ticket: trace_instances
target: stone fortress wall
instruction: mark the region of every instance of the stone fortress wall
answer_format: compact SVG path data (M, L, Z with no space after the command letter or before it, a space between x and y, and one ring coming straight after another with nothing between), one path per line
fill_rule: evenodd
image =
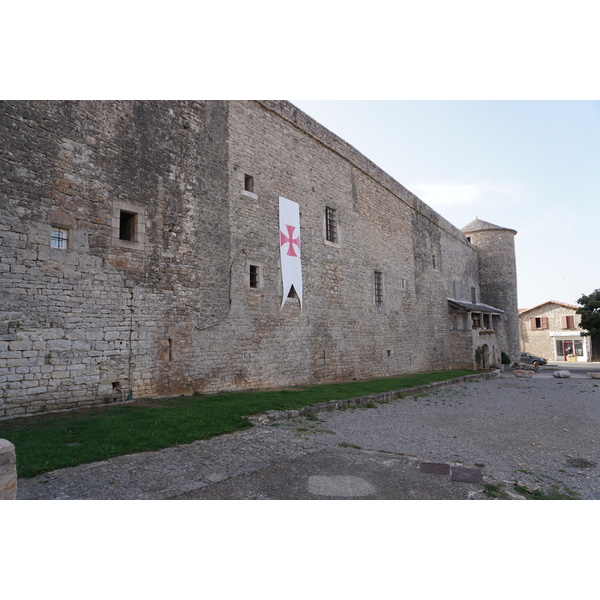
M481 298L478 249L461 232L345 142L287 102L150 101L4 102L0 107L0 418L99 404L113 400L319 383L474 365L472 334L453 330L446 301L458 290L476 289ZM302 311L296 298L289 298L282 309L278 222L279 195L299 203L304 291ZM334 210L337 239L326 241L324 207ZM374 300L374 272L381 273L383 293L379 307ZM51 247L53 229L66 237L65 248ZM124 227L132 229L130 239L121 239Z

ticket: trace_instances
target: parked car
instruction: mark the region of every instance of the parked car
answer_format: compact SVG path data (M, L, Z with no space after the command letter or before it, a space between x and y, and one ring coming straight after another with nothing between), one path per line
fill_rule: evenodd
M526 352L520 352L520 362L524 364L531 364L546 365L548 361L544 358L538 357Z

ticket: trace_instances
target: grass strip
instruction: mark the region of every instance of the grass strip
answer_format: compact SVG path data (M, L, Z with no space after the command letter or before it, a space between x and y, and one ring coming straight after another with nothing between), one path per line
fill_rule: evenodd
M474 374L467 370L450 370L381 379L300 387L275 391L253 391L205 396L194 396L149 400L123 405L111 405L65 413L38 415L31 417L0 421L0 437L8 440L16 446L18 477L31 477L47 471L98 461L121 455L161 449L212 437L251 426L246 416L273 410L288 410L323 402L404 389Z

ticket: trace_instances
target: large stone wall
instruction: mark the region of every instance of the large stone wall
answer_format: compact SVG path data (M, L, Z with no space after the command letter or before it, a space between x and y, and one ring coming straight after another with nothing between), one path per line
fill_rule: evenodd
M446 299L479 286L478 254L462 233L346 143L286 102L4 102L0 104L0 274L0 418L124 399L190 393L294 385L473 365L472 337L453 331ZM278 235L278 196L300 203L304 292L303 311L296 299L288 299L282 309ZM324 206L335 208L340 231L337 244L325 241ZM122 214L135 215L135 239L119 240ZM52 226L68 230L68 250L49 246ZM383 273L383 306L374 305L373 271ZM249 265L259 267L259 287L249 287ZM253 178L253 191L245 190L246 175Z
M342 143L335 147L335 137L300 113L274 110L268 115L258 103L233 103L230 114L232 177L231 202L232 252L244 250L244 260L238 264L229 326L247 337L236 341L237 353L250 352L254 371L244 373L251 385L303 383L389 375L404 372L472 365L471 351L451 344L447 302L454 277L466 281L465 285L477 285L477 255L462 233L424 206L400 185L387 180L384 173ZM302 313L297 301L287 301L282 311L277 235L278 229L278 199L280 195L300 203L301 215L304 303ZM334 207L339 221L339 244L325 241L324 206ZM262 265L265 274L261 290L249 290L243 274L249 263ZM373 289L373 271L382 271L384 282L384 306L375 307ZM244 175L254 176L256 199L243 194Z
M195 388L199 348L189 343L193 326L216 319L228 306L229 236L227 181L227 103L96 102L1 102L0 136L3 151L0 157L0 267L3 273L0 294L0 417L108 401L132 390L135 397L185 391ZM141 234L136 243L115 239L115 210L121 208L138 213ZM69 248L65 250L50 247L51 225L69 230Z

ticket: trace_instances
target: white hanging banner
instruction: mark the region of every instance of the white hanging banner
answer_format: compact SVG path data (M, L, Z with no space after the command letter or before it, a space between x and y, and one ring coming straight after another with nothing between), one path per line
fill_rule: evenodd
M302 277L301 264L300 241L299 204L283 197L279 197L279 208L280 250L283 290L282 308L293 285L300 302L300 306L302 309Z

